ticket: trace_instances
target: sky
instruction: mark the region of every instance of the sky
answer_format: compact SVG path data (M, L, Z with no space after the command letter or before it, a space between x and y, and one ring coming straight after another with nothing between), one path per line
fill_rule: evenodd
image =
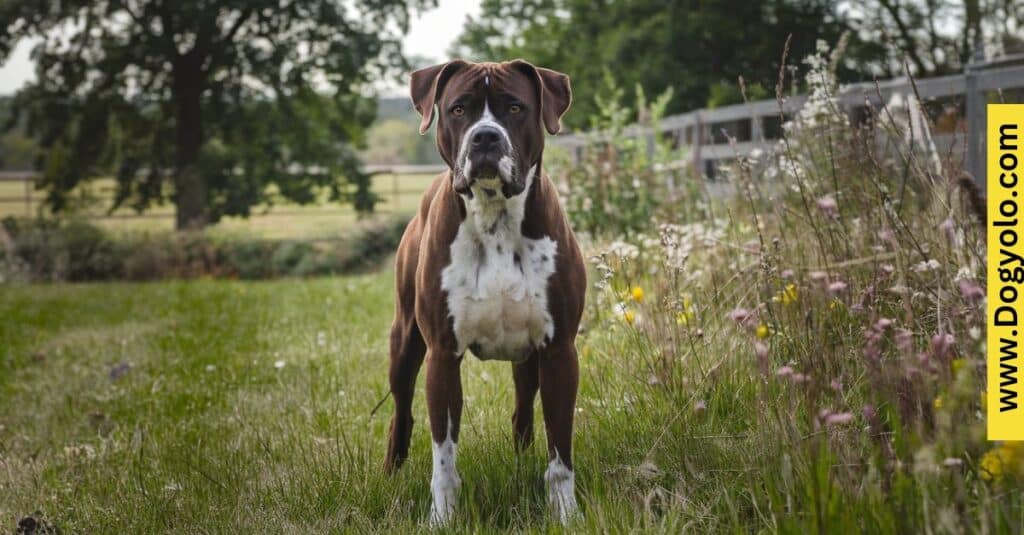
M425 57L439 62L446 59L448 49L462 30L467 15L477 15L480 9L480 0L439 0L438 7L415 15L410 23L410 30L403 40L403 49L407 56L416 56ZM30 52L34 42L22 41L0 67L0 95L10 94L24 86L26 82L34 80L34 65L30 58ZM402 92L404 88L389 85L380 88L383 94L394 94Z

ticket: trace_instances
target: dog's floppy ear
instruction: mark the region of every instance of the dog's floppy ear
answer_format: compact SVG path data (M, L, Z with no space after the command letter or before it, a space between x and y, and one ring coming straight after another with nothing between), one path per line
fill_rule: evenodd
M453 74L468 64L460 59L449 62L420 69L411 73L410 94L414 107L420 114L422 118L419 130L421 135L426 133L432 122L435 104L443 91L444 87Z
M514 66L533 78L539 89L541 108L541 117L547 131L551 134L557 134L561 128L560 120L570 107L572 99L572 95L569 76L560 72L545 68L536 67L524 60L518 59L511 62Z

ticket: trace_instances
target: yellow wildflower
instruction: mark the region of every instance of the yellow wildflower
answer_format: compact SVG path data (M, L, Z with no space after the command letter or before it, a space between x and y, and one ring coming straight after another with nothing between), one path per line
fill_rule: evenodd
M935 398L933 402L933 405L936 410L941 410L943 406L943 399L941 395Z
M838 299L833 299L829 304L829 309L834 310L842 306L842 302Z
M798 294L796 286L794 283L788 283L785 287L776 297L776 300L780 302L784 305L789 305L796 302L798 299Z
M951 361L951 371L954 376L961 370L965 367L967 363L966 359L961 358L959 359L955 359Z
M638 286L634 286L630 293L634 301L638 303L642 303L644 298L644 290Z
M979 465L981 478L987 481L999 482L1007 475L1019 477L1024 476L1024 443L1018 442L1004 442L984 454L981 459Z
M635 313L631 310L625 309L622 314L624 321L629 325L633 325L635 320Z
M676 321L677 325L682 326L688 325L693 322L694 318L694 313L690 310L686 310L677 314Z
M758 338L763 339L767 338L770 334L769 327L765 324L761 322L756 329L755 333Z

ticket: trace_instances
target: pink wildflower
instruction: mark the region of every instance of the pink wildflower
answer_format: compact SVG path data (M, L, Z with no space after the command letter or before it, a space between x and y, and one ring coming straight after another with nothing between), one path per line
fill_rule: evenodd
M831 195L827 195L817 200L817 205L827 217L834 219L838 217L838 205L835 199Z

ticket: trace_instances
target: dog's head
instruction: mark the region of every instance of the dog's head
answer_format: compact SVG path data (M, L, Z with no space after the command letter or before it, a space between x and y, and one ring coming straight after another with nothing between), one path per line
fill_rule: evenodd
M522 60L499 63L472 63L457 60L412 72L411 95L414 106L422 117L419 133L424 134L431 125L435 111L438 117L437 144L441 156L453 171L454 189L461 195L471 196L477 187L492 196L498 188L506 198L519 194L526 188L528 175L539 162L544 148L543 128L553 135L560 130L560 120L571 104L571 91L568 76L552 70L536 67Z

